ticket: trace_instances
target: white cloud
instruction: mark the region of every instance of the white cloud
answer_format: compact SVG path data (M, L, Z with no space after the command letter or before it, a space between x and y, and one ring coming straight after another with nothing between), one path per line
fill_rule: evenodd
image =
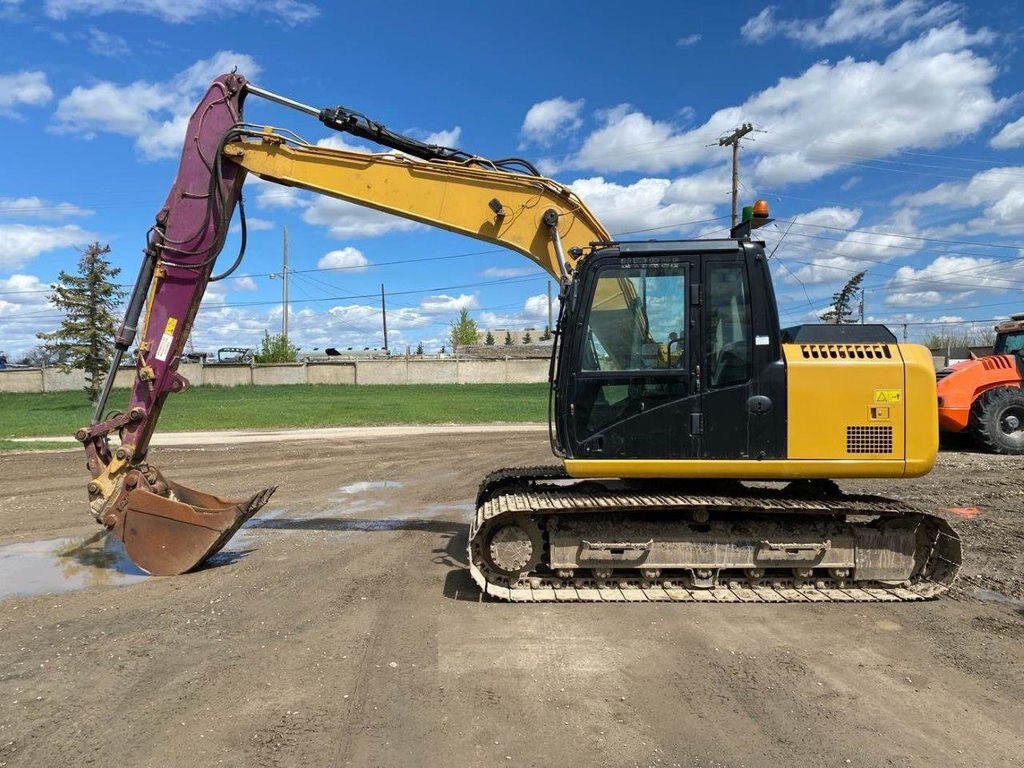
M32 226L21 224L0 224L0 268L9 269L18 267L30 261L45 252L77 246L84 246L90 241L97 239L96 235L75 225L67 225L58 227L40 226Z
M251 277L247 276L235 278L230 282L233 289L239 291L254 291L258 290L258 285Z
M267 231L274 228L274 222L247 214L246 219L246 227L248 232L261 231ZM241 225L239 221L235 221L230 227L229 231L233 234L237 234L241 232Z
M35 333L55 328L62 313L48 302L50 286L34 275L14 274L7 278L0 278L0 351L6 351L12 362L39 343Z
M676 47L692 47L702 40L702 35L699 33L692 33L678 38L676 42Z
M498 313L491 311L481 312L477 321L482 329L515 329L536 328L541 329L547 326L548 307L546 294L538 294L526 298L521 311L513 313ZM557 300L553 298L554 305L552 314L557 314ZM500 337L496 342L501 343Z
M318 260L317 265L318 269L334 269L361 272L369 265L369 261L362 252L353 247L346 247L342 249L330 251Z
M50 18L63 19L76 14L95 15L110 13L127 13L152 16L171 23L183 23L197 21L213 17L225 17L243 13L266 14L290 26L312 21L319 16L319 9L312 3L299 0L263 0L257 4L244 0L46 0L45 11Z
M862 210L832 206L794 215L795 225L758 230L764 238L769 252L777 248L774 259L786 267L778 274L784 283L809 285L848 280L856 272L873 269L880 263L912 255L919 247L919 242L887 233L915 234L914 222L909 211L900 211L879 225L871 226L861 225ZM857 227L857 232L842 232Z
M371 151L368 147L360 143L350 143L349 136L339 133L328 136L317 141L316 146L352 152L365 153L370 153Z
M990 140L990 146L996 149L1012 149L1024 145L1024 115L1022 117L1003 126L1001 130Z
M949 1L933 5L923 0L836 0L827 16L810 19L783 20L777 17L775 6L768 6L745 23L740 31L744 38L753 42L763 42L775 36L784 36L810 48L857 40L893 40L949 22L959 14L960 6Z
M490 278L508 278L524 276L534 274L538 274L538 268L531 266L526 266L522 267L490 267L485 269L479 273L481 277Z
M473 310L480 306L476 295L461 294L457 296L452 296L445 294L433 296L428 296L419 303L419 309L428 314L457 315L462 309Z
M988 169L977 174L965 182L945 182L924 192L903 196L898 200L914 207L940 206L947 209L978 209L978 215L971 219L928 231L928 235L938 237L967 233L996 232L1005 232L1008 227L1019 226L1024 216L1024 166L1007 166Z
M886 304L903 306L949 304L961 301L978 290L1001 292L1019 289L1018 283L1024 272L1024 262L1002 262L991 258L941 255L921 268L905 266L898 268L887 285Z
M42 282L36 275L20 274L13 274L7 278L0 278L0 299L9 303L23 305L28 304L45 303L45 295L50 291L50 286Z
M253 231L266 231L274 228L275 224L271 221L257 217L247 216L246 219L246 225L248 230Z
M85 36L90 50L94 54L106 57L119 58L129 55L131 51L126 39L118 35L104 31L91 26Z
M581 169L586 168L606 172L630 171L657 172L690 165L705 158L707 138L698 138L691 133L678 133L672 124L654 120L626 104L596 113L603 126L587 136L577 154L565 162L566 167Z
M430 133L425 137L423 141L428 144L432 144L447 147L457 147L461 136L461 126L455 126L454 128Z
M13 216L24 218L55 219L62 219L92 215L92 211L67 202L54 203L35 196L25 197L0 197L0 217Z
M0 74L0 115L18 115L14 108L21 105L30 106L43 106L53 98L53 92L48 83L46 74L41 71L23 71L10 74Z
M395 231L410 231L422 226L413 221L334 198L318 196L307 206L302 215L303 221L309 224L326 227L330 235L337 238L372 237Z
M983 41L981 34L968 32L957 22L930 31L903 45L881 61L858 61L848 57L834 63L822 60L795 77L787 77L749 97L743 104L718 110L696 129L682 130L671 123L655 119L625 104L598 114L603 125L586 137L578 153L548 166L610 172L662 173L696 164L725 164L729 154L707 144L746 120L768 132L743 145L747 178L763 186L815 180L849 163L888 157L907 149L933 149L970 137L1005 109L1010 101L995 98L990 88L999 71L993 63L968 48Z
M254 194L257 207L262 209L275 208L287 209L296 208L303 208L308 205L308 201L304 195L303 191L295 187L286 186L266 181L253 174L247 174L243 189L247 200L250 193Z
M706 178L680 179L675 182L660 178L645 178L628 185L616 184L598 176L576 180L569 185L586 203L604 225L615 235L642 230L662 229L668 231L681 229L686 222L703 220L714 217L714 195L697 198L709 186ZM727 188L724 183L719 189L724 193Z
M523 313L527 319L537 322L541 322L546 325L549 305L548 302L549 298L547 294L539 294L528 297L524 302ZM552 297L552 318L557 312L557 301Z
M137 81L122 86L105 80L90 86L77 86L59 102L55 118L55 131L89 137L100 131L134 137L138 151L147 159L175 157L180 153L187 122L200 97L213 78L235 68L248 76L257 76L261 69L250 56L232 51L221 51L206 59L200 60L168 80L160 83Z
M525 142L531 142L547 147L561 134L578 128L583 124L579 114L585 102L581 99L570 101L562 97L557 97L531 105L525 117L520 131Z

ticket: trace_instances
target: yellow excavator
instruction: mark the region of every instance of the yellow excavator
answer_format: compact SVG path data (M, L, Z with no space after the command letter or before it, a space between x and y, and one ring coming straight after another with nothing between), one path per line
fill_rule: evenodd
M893 601L931 598L948 588L961 565L960 539L943 519L881 497L842 494L833 479L916 477L930 471L937 451L936 384L929 352L921 346L901 344L882 326L808 326L780 329L766 250L751 232L769 219L762 202L724 239L616 242L576 195L519 158L492 159L414 140L344 107L317 109L261 89L236 72L216 78L189 121L177 178L148 235L139 275L114 345L114 359L90 425L75 433L88 453L90 508L140 567L155 575L181 574L199 566L271 497L272 487L241 501L223 499L168 480L148 460L149 441L166 397L188 386L176 368L207 284L232 274L246 247L241 187L247 174L373 208L510 248L558 278L560 306L550 370L550 432L559 465L497 470L481 482L468 548L470 574L485 594L509 601ZM246 123L242 115L246 96L260 97L314 116L324 125L379 144L384 151L371 155L311 145L291 131ZM104 415L114 375L135 340L141 318L142 336L133 352L136 374L127 411ZM218 274L214 268L237 206L242 223L242 248L232 264Z

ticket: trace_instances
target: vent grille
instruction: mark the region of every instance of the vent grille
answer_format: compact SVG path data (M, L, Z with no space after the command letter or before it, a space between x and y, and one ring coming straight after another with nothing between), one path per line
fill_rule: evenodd
M848 454L893 454L893 428L889 426L846 426L846 449Z
M802 354L805 359L842 359L865 360L887 360L892 359L892 353L889 344L800 344Z
M982 360L983 367L988 370L1007 369L1012 369L1014 366L1008 356L991 356L981 358Z

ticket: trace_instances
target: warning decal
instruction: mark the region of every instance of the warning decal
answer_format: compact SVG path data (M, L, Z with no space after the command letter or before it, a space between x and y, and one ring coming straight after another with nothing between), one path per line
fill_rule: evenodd
M874 403L900 403L902 399L902 391L897 389L879 389L874 391Z
M157 349L155 356L158 361L165 362L167 359L173 341L173 337L177 322L176 318L170 316L167 321L163 335Z

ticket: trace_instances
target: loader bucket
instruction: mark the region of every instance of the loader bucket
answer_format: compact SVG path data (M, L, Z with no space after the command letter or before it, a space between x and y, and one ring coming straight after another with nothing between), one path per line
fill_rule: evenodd
M207 494L161 478L152 486L141 472L133 470L126 480L125 489L115 505L121 509L113 513L112 534L122 541L126 553L137 566L153 575L178 575L194 569L219 550L245 522L267 503L277 486L267 488L244 500L230 500Z

